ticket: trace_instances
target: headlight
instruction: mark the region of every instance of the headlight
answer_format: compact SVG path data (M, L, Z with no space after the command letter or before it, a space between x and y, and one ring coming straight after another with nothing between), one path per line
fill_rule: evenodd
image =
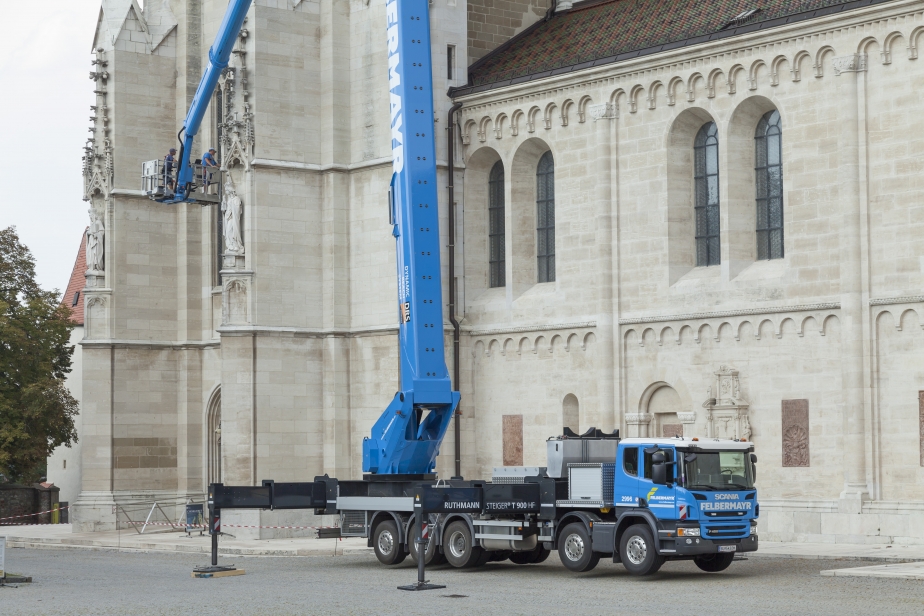
M677 529L677 537L700 537L701 533L700 528L696 527L692 527L682 528L682 527Z

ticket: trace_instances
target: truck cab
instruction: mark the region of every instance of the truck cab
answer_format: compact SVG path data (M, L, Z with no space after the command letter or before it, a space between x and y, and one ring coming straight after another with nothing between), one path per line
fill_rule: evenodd
M613 517L602 519L592 526L593 551L613 554L614 561L620 561L633 573L644 575L656 572L666 560L692 559L704 571L721 571L730 565L736 553L754 551L758 548L756 528L759 509L755 485L756 461L752 442L717 439L688 439L677 438L629 438L620 440L616 453L613 495Z

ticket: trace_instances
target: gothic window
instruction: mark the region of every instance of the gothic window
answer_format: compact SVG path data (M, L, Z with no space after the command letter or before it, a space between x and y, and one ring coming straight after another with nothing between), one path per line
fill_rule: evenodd
M774 110L764 115L758 124L755 136L756 163L757 249L758 259L775 259L784 257L783 220L783 184L781 134L781 120L779 112Z
M504 287L506 283L505 278L505 203L504 170L503 163L498 161L491 170L489 177L489 278L490 287Z
M718 147L717 128L715 122L709 122L701 127L695 139L694 149L695 157L695 173L696 266L718 265L720 261L719 189Z
M555 207L554 184L554 162L551 152L546 152L541 158L537 167L537 235L538 283L555 282Z

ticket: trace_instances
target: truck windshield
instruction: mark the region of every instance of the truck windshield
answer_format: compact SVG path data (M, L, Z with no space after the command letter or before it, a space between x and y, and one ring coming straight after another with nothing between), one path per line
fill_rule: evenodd
M696 460L686 463L686 475L684 485L687 489L700 490L739 490L750 489L754 487L751 465L747 452L741 451L696 451Z

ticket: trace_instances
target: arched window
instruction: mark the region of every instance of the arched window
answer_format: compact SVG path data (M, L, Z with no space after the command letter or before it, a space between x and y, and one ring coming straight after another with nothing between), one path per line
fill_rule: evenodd
M720 264L719 186L718 147L717 130L715 122L709 122L701 127L695 139L694 151L695 155L695 170L696 266L708 266Z
M491 288L505 286L505 205L504 169L503 163L499 161L492 167L489 177L489 202L488 206L489 218L489 284Z
M781 120L779 112L774 110L765 114L759 121L755 135L756 163L757 249L758 259L775 259L784 257L783 218L783 182L781 132Z
M538 269L537 282L542 283L555 281L555 208L554 185L554 161L550 150L542 156L537 167L537 247Z

